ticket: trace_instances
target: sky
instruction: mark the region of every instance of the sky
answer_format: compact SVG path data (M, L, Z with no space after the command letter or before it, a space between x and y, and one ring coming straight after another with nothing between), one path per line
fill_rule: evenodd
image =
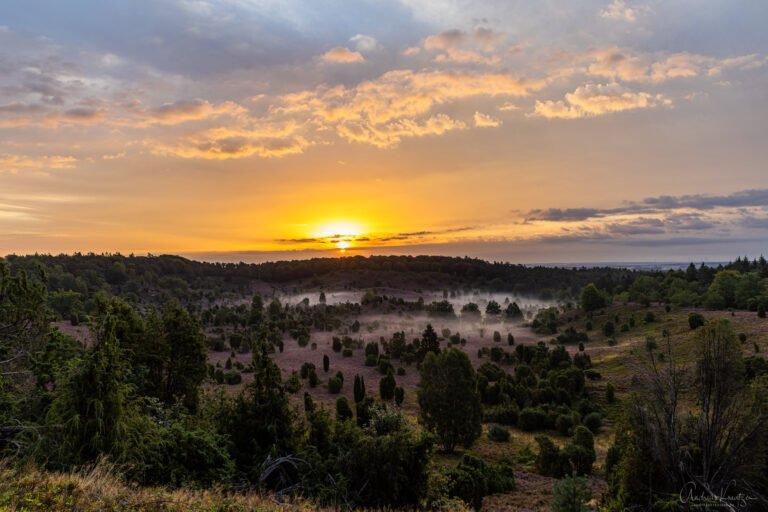
M526 263L638 261L716 261L768 253L768 2L695 0L537 0L115 0L28 0L0 3L0 254L80 252L173 253L206 260L253 261L361 254L439 254Z

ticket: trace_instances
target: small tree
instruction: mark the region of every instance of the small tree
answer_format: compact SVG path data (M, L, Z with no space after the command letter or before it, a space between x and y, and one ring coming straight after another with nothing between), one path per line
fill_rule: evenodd
M342 396L336 400L336 417L337 421L345 421L349 419L353 418L353 412L347 399L347 398Z
M418 393L421 420L429 429L436 432L444 449L448 452L452 452L458 443L468 447L482 434L480 397L477 391L477 380L475 372L466 354L456 349L451 349L438 355L428 353L421 366L421 378Z
M324 354L323 359L323 368L326 373L329 371L330 363L330 362L329 358L327 354Z
M438 336L431 324L428 324L422 335L419 350L419 355L421 359L428 353L433 353L438 354L440 351Z
M600 309L606 306L606 299L604 294L592 283L590 283L582 290L581 299L581 306L584 311L589 312Z
M404 393L404 388L400 386L399 386L395 388L395 402L398 407L401 406L404 400L405 392Z
M389 400L393 399L395 394L396 382L391 368L387 373L385 377L381 379L379 385L380 395L382 400Z
M354 400L356 404L362 402L365 397L366 392L365 387L364 378L359 375L355 375L353 388Z
M591 498L591 494L586 484L586 479L582 477L578 477L574 475L570 475L555 483L553 491L552 512L586 512L590 509L585 505Z

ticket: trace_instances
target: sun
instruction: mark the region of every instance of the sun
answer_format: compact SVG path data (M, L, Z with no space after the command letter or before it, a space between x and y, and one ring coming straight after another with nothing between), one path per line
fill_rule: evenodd
M367 232L365 227L359 222L344 220L334 220L318 223L311 231L311 236L324 244L332 244L343 254L354 245L358 238Z
M360 236L366 231L359 223L348 221L332 221L319 224L313 231L311 236L318 238L325 238L337 236L351 237Z

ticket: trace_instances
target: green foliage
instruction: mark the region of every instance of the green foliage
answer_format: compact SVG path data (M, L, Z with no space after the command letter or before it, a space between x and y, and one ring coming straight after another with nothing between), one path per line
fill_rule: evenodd
M494 425L489 429L488 434L488 438L493 441L498 442L508 442L510 438L510 432L505 428Z
M393 372L391 370L387 372L385 377L380 380L379 387L380 395L382 400L391 400L394 398L396 383Z
M345 421L353 418L354 414L352 409L346 397L341 396L336 401L336 417L337 421Z
M694 330L702 326L706 323L704 316L698 313L690 313L688 319L688 323L691 330Z
M615 331L615 325L612 321L608 321L603 325L602 330L603 333L606 337L610 337L614 335Z
M361 403L365 397L366 393L365 385L363 377L359 375L355 375L353 389L353 394L355 403Z
M329 379L327 385L329 392L333 394L337 394L341 391L342 387L342 381L334 376Z
M603 308L608 304L604 293L597 288L593 283L589 283L582 291L580 301L582 309L587 312L591 312Z
M131 445L135 438L141 435L141 421L135 421L139 415L130 399L132 388L126 381L127 373L125 364L120 355L119 343L115 335L115 320L110 315L103 319L97 343L85 354L84 358L71 360L66 371L53 396L44 422L51 427L51 433L48 437L41 439L40 454L46 456L52 467L64 468L96 460L101 455L111 455L115 461L128 462L131 456Z
M405 396L405 392L403 387L399 386L395 388L394 394L395 402L398 407L401 406L404 400Z
M488 463L481 459L468 454L463 456L461 460L457 466L448 470L447 475L449 482L448 495L459 498L477 510L481 508L483 499L486 495L513 491L515 487L515 482L512 462L504 459L497 463Z
M539 473L545 476L549 476L559 478L568 472L569 468L569 464L567 458L561 453L559 448L555 445L549 437L545 436L537 436L535 439L538 445L539 450L536 459L536 468Z
M615 390L613 385L609 382L606 386L606 401L610 404L611 404L615 402Z
M444 449L451 453L458 443L468 447L482 433L480 399L476 390L477 380L474 370L466 354L456 349L450 349L438 355L429 352L420 367L421 378L418 393L421 420L429 429L435 431Z
M324 354L323 357L323 369L325 373L328 373L330 365L330 360L327 354Z
M587 486L585 478L570 475L555 483L553 491L552 512L588 512L587 502L591 500L591 494Z

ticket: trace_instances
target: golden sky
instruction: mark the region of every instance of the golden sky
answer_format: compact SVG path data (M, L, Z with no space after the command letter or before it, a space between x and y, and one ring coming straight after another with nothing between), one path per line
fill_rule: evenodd
M201 258L254 261L322 255L389 253L466 255L506 261L545 262L719 259L762 253L768 233L767 129L768 121L768 3L745 1L619 1L530 2L439 0L366 1L178 0L118 2L32 0L0 4L0 254L39 252L179 253Z

